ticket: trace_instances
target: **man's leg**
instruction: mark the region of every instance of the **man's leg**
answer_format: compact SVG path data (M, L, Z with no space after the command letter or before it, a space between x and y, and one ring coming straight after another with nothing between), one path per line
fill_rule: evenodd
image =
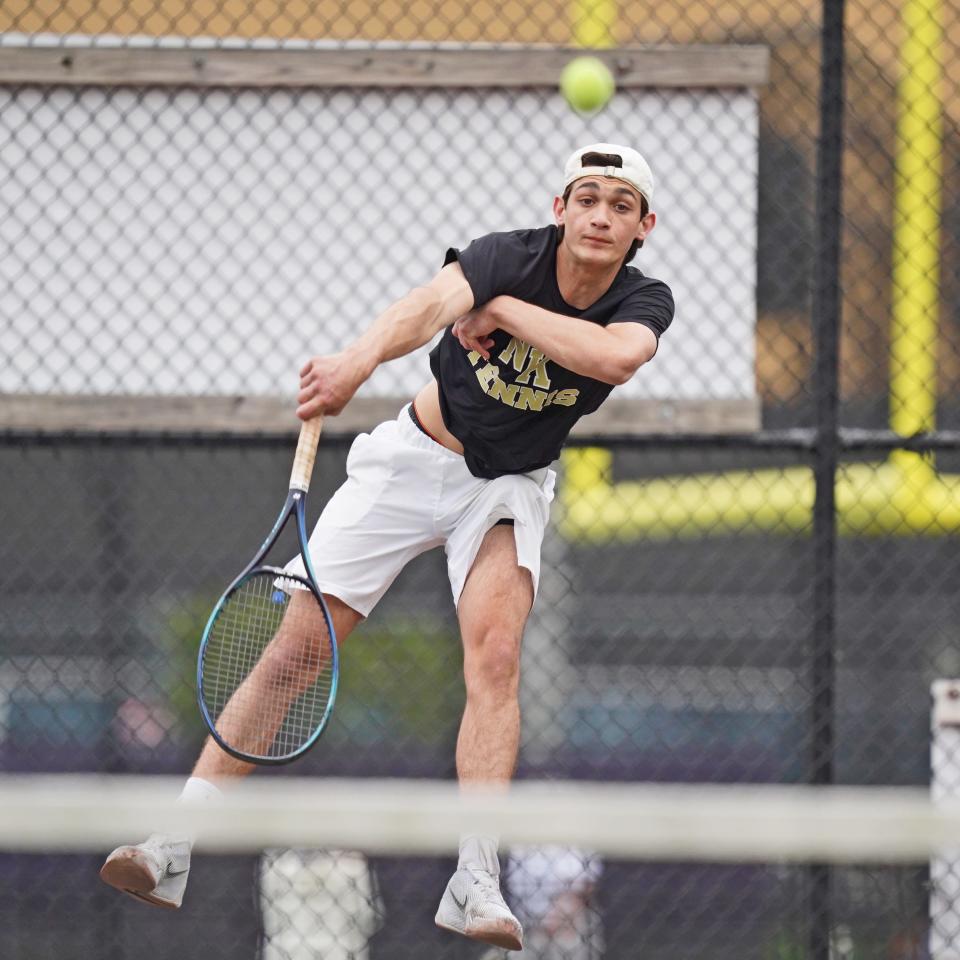
M533 588L529 570L518 566L513 526L497 525L486 534L462 592L458 612L464 647L464 668L466 703L457 743L456 760L460 783L508 783L515 770L519 743L520 722L518 701L520 652L523 630L533 602Z
M242 777L255 770L255 765L237 759L224 752L211 737L207 737L198 760L191 775L191 779L198 779L219 787L233 778ZM324 595L334 628L338 644L342 643L363 619L361 615L335 596ZM301 598L298 591L290 600L290 614L295 623L299 619L295 605L300 599L308 609L314 610L314 601L308 597ZM290 636L291 657L296 657L300 647L298 637ZM289 674L291 681L291 699L302 691L295 689L297 675ZM276 650L275 659L283 658L283 650ZM250 697L251 702L256 702L256 697Z
M497 525L486 534L462 592L458 612L463 641L466 703L455 753L460 784L508 784L516 766L519 741L519 670L522 633L534 599L530 571L518 565L513 526ZM445 891L436 919L438 925L475 939L513 950L522 949L522 928L502 899L499 887L499 865L494 837L479 835L462 838L458 868Z
M138 899L156 906L177 909L181 904L189 869L191 839L155 834L142 844L119 847L110 854L100 872L103 881ZM180 798L181 802L198 803L208 802L219 795L219 789L232 780L248 775L256 765L237 760L223 751L209 736ZM336 597L324 595L339 643L345 640L363 617ZM303 648L299 638L291 633L288 642L282 626L273 642L278 646L274 656L283 658L286 645L293 660ZM296 623L296 604L313 602L295 595L291 598L290 609ZM298 693L296 677L291 671L280 672L291 677L291 698ZM242 723L242 710L237 720Z

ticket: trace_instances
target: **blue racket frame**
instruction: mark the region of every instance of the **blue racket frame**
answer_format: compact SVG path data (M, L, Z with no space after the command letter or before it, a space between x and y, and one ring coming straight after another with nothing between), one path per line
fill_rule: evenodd
M282 765L297 759L310 750L324 731L332 714L337 692L339 675L339 657L337 640L331 616L318 586L309 553L306 520L306 491L292 487L277 520L264 542L253 558L229 586L215 606L203 631L197 660L197 700L202 717L211 735L220 748L236 759L259 765ZM251 577L259 573L266 573L301 583L314 594L321 607L329 633L331 645L330 691L325 711L312 735L296 750L278 757L269 757L247 754L226 743L217 730L204 699L204 662L211 631L229 597ZM293 575L277 567L261 564L262 559L275 543L291 515L295 517L299 549L306 571L306 577Z

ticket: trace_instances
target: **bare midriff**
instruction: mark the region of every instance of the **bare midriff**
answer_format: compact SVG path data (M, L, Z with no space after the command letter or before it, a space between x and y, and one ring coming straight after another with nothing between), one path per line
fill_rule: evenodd
M417 395L413 402L417 417L424 428L439 444L458 454L463 454L463 446L447 429L443 421L440 409L437 382L432 379Z

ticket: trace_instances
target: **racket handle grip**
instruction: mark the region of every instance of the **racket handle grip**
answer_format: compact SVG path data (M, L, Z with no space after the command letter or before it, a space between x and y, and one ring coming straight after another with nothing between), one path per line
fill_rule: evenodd
M323 415L322 414L302 423L290 479L290 489L308 490L313 469L323 422Z

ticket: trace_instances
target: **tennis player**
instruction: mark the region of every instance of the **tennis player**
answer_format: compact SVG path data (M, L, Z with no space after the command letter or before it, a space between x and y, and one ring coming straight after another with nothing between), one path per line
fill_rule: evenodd
M430 356L432 378L396 418L357 438L348 456L346 481L328 502L310 538L315 571L341 641L368 615L407 562L428 549L443 545L464 647L466 702L455 753L460 784L507 784L514 773L519 743L518 681L522 633L538 588L541 546L554 487L553 463L577 419L596 410L616 385L627 382L653 355L675 312L670 288L627 265L654 227L653 176L643 156L626 146L598 142L575 151L564 166L561 195L554 198L552 226L481 236L463 250L450 249L437 276L391 305L362 336L340 354L314 357L301 369L297 416L337 415L380 364L408 354L444 332ZM497 838L480 834L462 837L458 867L443 894L435 920L440 927L508 949L522 949L522 928L500 894ZM114 850L100 872L105 881L152 904L178 908L186 886L191 840L155 835L144 843ZM197 803L216 799L223 784L252 770L208 740L180 800ZM303 573L299 558L287 567Z

